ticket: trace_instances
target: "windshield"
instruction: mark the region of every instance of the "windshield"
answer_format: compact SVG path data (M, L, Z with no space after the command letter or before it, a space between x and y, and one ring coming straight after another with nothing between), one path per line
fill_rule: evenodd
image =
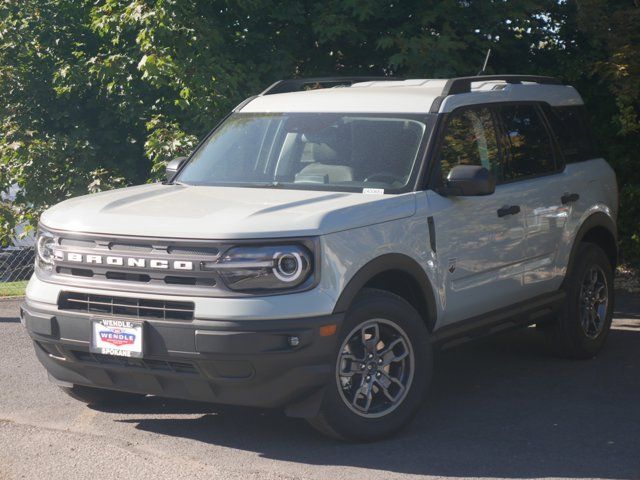
M331 190L361 191L366 188L382 189L390 193L405 191L412 177L425 130L424 116L315 113L248 114L238 113L233 115L209 136L175 180L181 184L199 185L273 187Z

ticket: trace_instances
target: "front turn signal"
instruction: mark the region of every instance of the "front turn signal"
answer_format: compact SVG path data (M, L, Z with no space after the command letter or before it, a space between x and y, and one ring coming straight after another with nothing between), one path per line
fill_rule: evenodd
M325 337L334 335L337 331L337 325L335 324L328 324L330 325L325 325L320 327L319 332L320 332L320 336Z

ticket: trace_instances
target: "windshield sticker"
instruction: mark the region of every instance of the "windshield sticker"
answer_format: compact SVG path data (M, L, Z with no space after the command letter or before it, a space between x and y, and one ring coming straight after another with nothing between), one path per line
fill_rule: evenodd
M376 188L364 188L362 192L364 194L384 194L384 189Z

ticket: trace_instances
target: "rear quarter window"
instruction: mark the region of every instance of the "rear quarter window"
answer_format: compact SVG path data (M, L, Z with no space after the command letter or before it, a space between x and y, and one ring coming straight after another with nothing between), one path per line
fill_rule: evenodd
M597 157L598 153L589 128L585 106L548 107L550 106L545 106L544 110L564 157L565 163L574 163Z

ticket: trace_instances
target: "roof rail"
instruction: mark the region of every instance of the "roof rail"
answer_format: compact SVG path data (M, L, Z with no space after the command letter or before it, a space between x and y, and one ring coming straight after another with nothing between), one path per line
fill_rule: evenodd
M349 86L355 83L374 81L383 81L402 80L394 77L368 76L347 76L345 77L323 77L305 78L280 80L274 83L262 92L260 95L265 95L294 92L304 90L304 86L311 86L318 85L314 88L328 88L340 86Z
M467 93L471 91L471 84L475 82L490 81L503 81L510 84L519 84L523 82L529 82L541 84L549 84L558 85L562 84L560 79L554 77L529 75L483 75L476 76L452 78L447 81L441 95L444 96L456 94Z

